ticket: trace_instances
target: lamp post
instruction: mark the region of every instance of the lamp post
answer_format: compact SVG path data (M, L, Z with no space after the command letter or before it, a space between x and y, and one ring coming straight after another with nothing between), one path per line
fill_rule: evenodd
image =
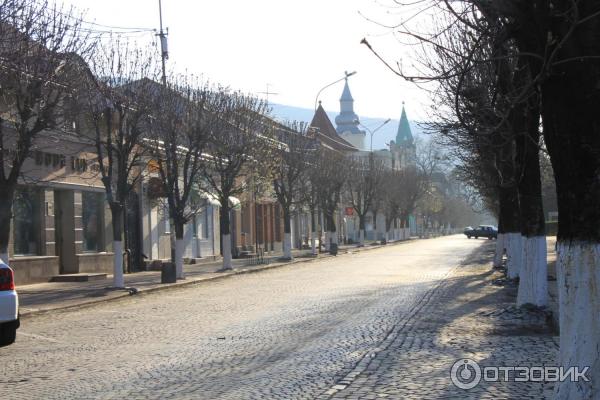
M387 120L383 122L383 123L373 130L370 129L364 125L360 124L360 126L366 129L370 134L370 151L372 154L373 148L373 136L375 132L391 121L391 120L389 117Z
M319 96L323 90L351 76L356 74L356 71L350 72L349 74L346 70L345 72L345 76L333 82L328 84L320 89L317 94L315 98L315 102L314 106L315 112L317 108L317 104Z

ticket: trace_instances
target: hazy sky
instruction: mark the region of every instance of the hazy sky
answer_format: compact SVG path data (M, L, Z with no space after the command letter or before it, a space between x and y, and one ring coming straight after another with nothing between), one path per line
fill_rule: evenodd
M387 29L367 21L359 12L380 21L398 20L411 10L384 7L381 3L387 0L163 0L163 23L169 30L170 66L180 71L187 70L233 88L255 93L265 92L269 83L269 91L279 93L270 97L271 102L309 108L313 107L316 95L321 87L343 76L344 71L357 71L356 75L350 78L350 86L355 102L355 111L361 116L399 118L402 101L406 102L407 111L410 119L423 119L428 101L428 95L394 75L359 41L365 37L392 62L402 59L406 49L398 44ZM158 28L158 0L64 0L64 3L87 11L86 20L106 25L127 27ZM343 84L339 84L323 91L320 97L326 110L338 110ZM140 40L150 39L153 33L139 33Z

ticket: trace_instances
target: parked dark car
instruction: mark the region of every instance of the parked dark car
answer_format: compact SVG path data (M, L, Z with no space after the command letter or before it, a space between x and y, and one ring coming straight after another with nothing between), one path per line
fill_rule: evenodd
M497 234L498 234L497 230L494 226L488 225L481 225L476 228L470 228L472 229L465 228L464 233L469 239L473 237L476 239L480 237L486 237L489 239L497 239Z

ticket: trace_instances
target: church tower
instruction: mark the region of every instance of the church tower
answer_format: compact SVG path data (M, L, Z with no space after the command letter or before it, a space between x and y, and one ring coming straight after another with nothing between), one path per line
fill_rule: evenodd
M403 102L401 116L397 132L396 139L390 143L390 149L394 156L394 160L395 168L404 168L404 167L416 164L416 147Z
M344 87L340 101L340 114L334 119L337 126L336 130L339 135L355 147L361 150L365 149L364 145L366 133L365 131L359 129L360 121L353 109L353 99L348 84L348 79L346 78Z

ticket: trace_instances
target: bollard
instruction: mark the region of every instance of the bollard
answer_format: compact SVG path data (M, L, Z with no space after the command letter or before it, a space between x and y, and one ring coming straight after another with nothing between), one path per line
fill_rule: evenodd
M162 263L161 272L161 283L175 283L176 281L176 270L175 263L171 262L164 262Z

